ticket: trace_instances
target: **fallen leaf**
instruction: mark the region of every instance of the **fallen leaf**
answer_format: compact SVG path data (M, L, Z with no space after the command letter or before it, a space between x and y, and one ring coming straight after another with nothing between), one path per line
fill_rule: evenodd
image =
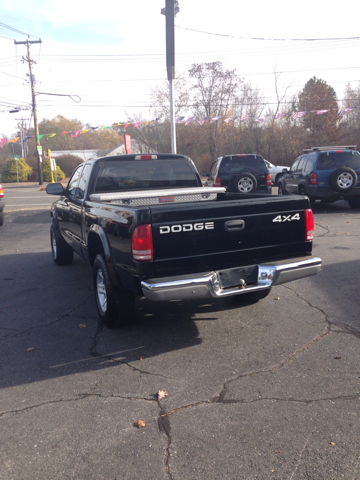
M280 300L280 297L274 297L275 300Z
M334 235L337 235L337 233L334 233Z
M341 359L341 356L336 356L335 359Z
M336 445L336 443L332 442L329 443L332 445Z
M81 328L85 328L88 326L84 324L79 324L79 327Z
M35 347L31 347L27 349L26 348L25 352L29 352L35 350Z
M145 426L145 422L142 420L136 420L138 421L134 424L139 428L144 428Z
M145 358L142 356L140 356L140 360L143 360Z
M165 397L166 396L168 396L168 393L165 391L163 391L159 390L157 396L158 394L158 398L159 400Z
M347 235L350 235L348 234L350 233L346 232Z

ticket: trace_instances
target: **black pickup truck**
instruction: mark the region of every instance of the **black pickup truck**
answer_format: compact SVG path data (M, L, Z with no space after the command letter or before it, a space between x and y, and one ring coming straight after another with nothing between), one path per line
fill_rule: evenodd
M221 187L203 187L198 171L191 159L183 155L164 154L148 155L125 155L100 158L86 162L77 167L65 189L60 183L48 184L46 192L61 197L51 205L51 243L53 259L57 265L71 264L74 251L92 265L96 304L99 315L105 325L111 327L130 322L134 315L136 294L155 301L208 297L219 298L237 294L239 300L251 301L266 297L272 286L316 274L321 268L321 259L311 256L314 231L314 220L308 197L298 195L282 197L263 194L246 194L227 192Z

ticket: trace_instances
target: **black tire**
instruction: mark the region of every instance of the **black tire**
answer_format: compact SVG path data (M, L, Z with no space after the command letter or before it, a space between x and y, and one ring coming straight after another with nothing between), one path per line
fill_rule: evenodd
M233 182L231 189L233 192L242 193L252 193L256 191L257 187L257 181L254 175L248 172L245 172L238 176L237 176Z
M285 195L287 194L283 187L281 180L278 184L278 195Z
M134 320L135 312L135 295L129 292L122 291L113 286L111 282L107 266L102 254L98 254L95 259L93 267L93 278L95 301L99 316L105 326L112 328L128 324Z
M348 202L351 208L355 209L359 209L360 207L360 197L350 197L349 199L348 197Z
M237 298L238 298L240 302L249 303L254 303L268 296L270 292L270 288L269 290L265 290L238 295Z
M283 175L284 174L277 174L275 178L275 180L274 184L277 185L278 185L278 184L280 181Z
M339 193L347 193L351 191L355 186L357 182L357 175L353 169L346 167L340 167L333 172L332 172L329 178L329 183L331 188L335 191Z
M52 222L50 232L51 245L53 261L58 265L68 265L72 263L73 259L73 251L63 238L57 233L54 223Z
M0 226L2 226L4 222L4 213L3 209L0 213Z

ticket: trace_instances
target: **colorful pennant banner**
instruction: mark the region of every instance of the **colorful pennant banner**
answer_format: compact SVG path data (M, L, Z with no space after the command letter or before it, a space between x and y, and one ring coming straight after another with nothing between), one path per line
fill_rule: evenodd
M139 128L142 124L146 126L159 121L160 117L150 120L143 120L135 123L131 122L125 122L114 124L110 126L106 126L100 125L95 127L91 127L83 130L68 131L64 131L60 134L56 133L39 135L37 139L37 143L44 137L50 139L58 135L66 135L68 134L75 138L82 134L99 129L104 130L120 126L125 129L131 126L134 128ZM197 120L195 116L190 117L184 122L186 116L180 116L176 119L176 123L183 123L184 125L188 125L194 120L202 126L209 118L209 125L222 119L224 124L229 124L237 119L241 122L252 118L259 123L263 123L273 115L264 115L255 119L255 116L249 115L242 117L232 115L227 117L219 116L211 117L207 116ZM294 121L299 118L311 113L316 113L318 116L330 112L330 108L325 110L304 111L292 113L278 113L272 117L274 120L283 118L291 114ZM342 117L348 113L360 107L360 106L344 108L338 112L338 117ZM6 138L1 138L1 147L2 149L7 142L12 143L16 143L20 137L16 137L10 140ZM24 138L23 143L35 137L33 134Z

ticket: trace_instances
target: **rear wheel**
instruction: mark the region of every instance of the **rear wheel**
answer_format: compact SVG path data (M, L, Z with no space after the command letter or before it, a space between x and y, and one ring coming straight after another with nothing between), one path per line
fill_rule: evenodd
M3 209L0 213L0 226L2 226L4 222L4 213Z
M110 328L128 324L133 321L135 313L135 295L129 292L125 292L118 289L112 285L106 263L102 255L98 254L95 259L93 267L93 279L95 299L97 310L100 318L105 325Z
M280 181L283 175L284 174L277 174L275 180L274 184L277 185Z
M351 208L356 209L360 208L360 197L350 197L349 199L348 197L348 202Z
M287 193L284 190L281 180L278 184L278 195L284 195Z
M50 231L51 245L53 261L58 265L68 265L72 263L73 259L73 251L63 238L57 232L54 223L52 223Z

